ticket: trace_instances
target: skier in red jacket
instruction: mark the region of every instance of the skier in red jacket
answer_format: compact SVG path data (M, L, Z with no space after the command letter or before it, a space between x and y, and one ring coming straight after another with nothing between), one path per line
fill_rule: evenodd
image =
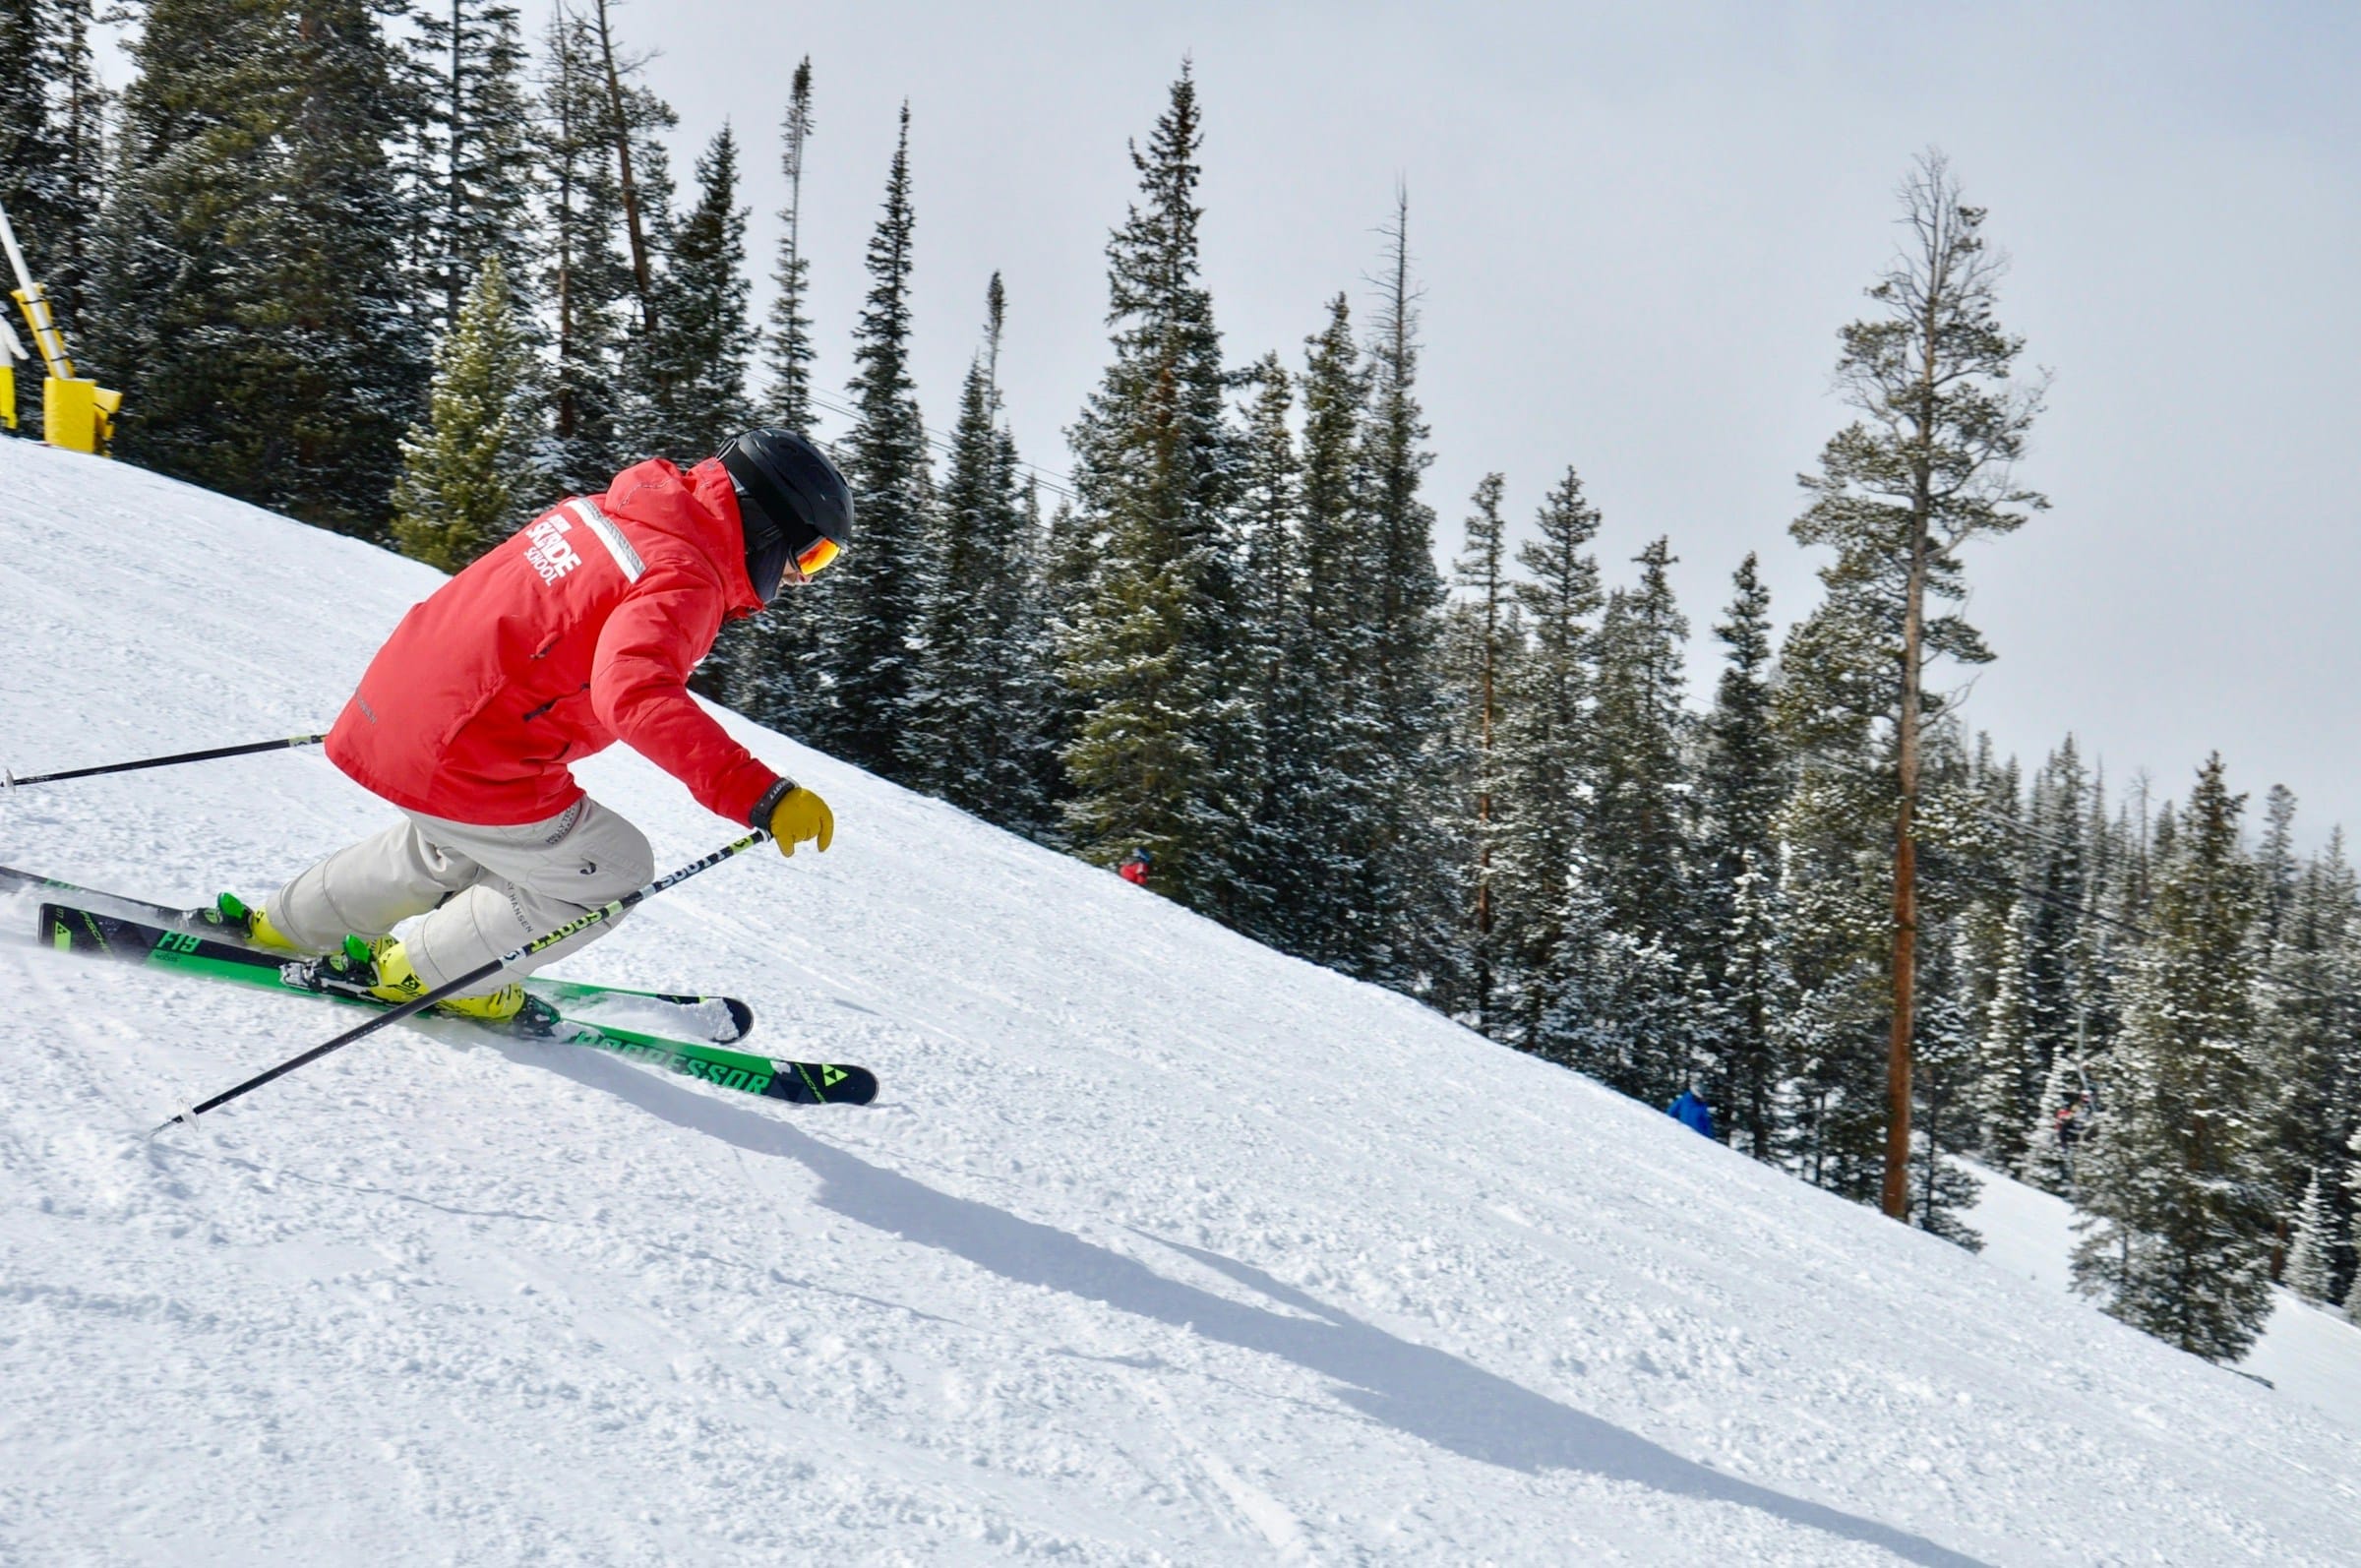
M602 496L571 498L497 547L411 609L369 666L326 743L332 762L402 812L404 820L311 867L255 909L224 893L214 915L263 945L318 957L304 969L314 985L398 1001L425 993L641 885L654 875L652 849L636 826L585 795L568 765L621 740L679 779L701 804L728 819L769 829L786 856L805 840L829 848L834 819L823 800L760 763L691 697L685 684L726 622L757 613L788 583L804 584L831 562L851 534L853 508L843 476L809 441L781 429L755 429L686 472L659 458L626 469ZM606 932L606 921L444 1006L478 1017L507 1018L523 1004L516 978ZM405 941L385 941L395 924L425 915Z

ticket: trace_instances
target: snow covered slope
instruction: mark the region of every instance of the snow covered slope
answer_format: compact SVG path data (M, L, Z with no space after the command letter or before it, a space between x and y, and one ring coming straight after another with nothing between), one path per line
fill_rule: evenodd
M2241 1369L2268 1380L2288 1398L2329 1414L2361 1433L2361 1327L2285 1290L2278 1290L2264 1333L2241 1364ZM1986 1240L1981 1257L2011 1274L2059 1290L2071 1290L2070 1254L2077 1239L2073 1227L2078 1214L2066 1200L1978 1167L1982 1192L1969 1220Z
M335 1030L341 1009L70 959L30 944L29 908L1 909L0 1563L2352 1563L2361 1543L2361 1436L2249 1381L2178 1355L2048 1290L1766 1171L1573 1075L1485 1043L1404 1000L1271 954L1142 892L744 725L747 741L836 805L835 850L733 862L650 906L572 967L619 983L726 986L751 997L776 1050L869 1061L886 1083L876 1107L798 1112L580 1052L395 1028L151 1144L139 1135L162 1114ZM0 441L0 757L21 772L299 731L332 717L376 642L435 578L419 567L123 467ZM259 888L387 814L309 752L17 792L0 799L0 861L161 898ZM648 765L618 752L583 770L677 864L732 835Z

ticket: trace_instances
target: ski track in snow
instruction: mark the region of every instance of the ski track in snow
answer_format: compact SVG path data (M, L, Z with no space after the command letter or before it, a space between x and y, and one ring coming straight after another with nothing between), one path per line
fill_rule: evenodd
M2361 1557L2361 1433L2001 1269L1767 1171L1576 1076L1483 1042L1408 1001L1272 954L1151 896L732 718L748 745L832 801L840 827L831 853L746 857L661 897L557 974L747 996L759 1018L752 1049L868 1063L885 1086L871 1109L788 1109L576 1049L492 1040L452 1024L393 1028L151 1143L141 1135L165 1114L345 1027L347 1010L57 955L31 942L31 898L0 904L0 1002L13 1025L0 1084L0 1564L1254 1563L2331 1564ZM20 773L305 731L332 720L366 659L433 573L131 468L0 441L0 760ZM307 751L0 794L0 863L174 902L268 889L307 859L383 824L389 812ZM618 749L579 770L677 866L733 835L649 765Z

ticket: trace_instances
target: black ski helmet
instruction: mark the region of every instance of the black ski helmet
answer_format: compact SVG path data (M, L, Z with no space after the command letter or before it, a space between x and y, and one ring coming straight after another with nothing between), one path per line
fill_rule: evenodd
M847 483L832 462L807 438L780 427L759 427L733 438L717 454L731 478L738 498L750 581L765 606L774 601L790 563L806 558L823 539L839 551L850 542L855 512Z

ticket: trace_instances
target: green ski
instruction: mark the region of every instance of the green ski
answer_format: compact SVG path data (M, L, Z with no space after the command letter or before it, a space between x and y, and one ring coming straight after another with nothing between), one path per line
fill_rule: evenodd
M684 1041L570 1017L561 1005L528 992L526 1009L503 1024L456 1018L450 1020L515 1038L585 1046L639 1060L730 1089L798 1104L868 1104L878 1093L878 1080L868 1069L853 1065L773 1059L699 1042ZM142 965L262 989L287 991L370 1007L366 998L314 991L288 979L292 965L275 956L191 932L46 901L38 910L38 937L62 951L94 953Z
M534 975L522 983L528 995L548 1003L560 1013L606 1028L654 1026L709 1044L734 1044L753 1032L755 1019L752 1007L737 997L656 993ZM243 940L243 933L207 920L210 911L184 909L54 879L0 865L0 894L25 889L67 896L84 906L165 930L188 933L221 944L257 951Z

